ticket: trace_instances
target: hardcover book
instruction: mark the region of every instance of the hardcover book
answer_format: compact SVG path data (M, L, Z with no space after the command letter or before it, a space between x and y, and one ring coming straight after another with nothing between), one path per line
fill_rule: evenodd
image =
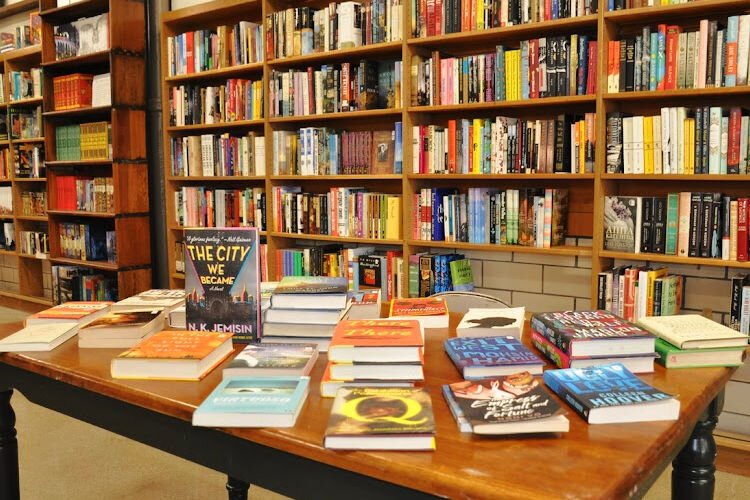
M419 322L415 320L372 319L374 320L346 320L339 322L334 331L328 352L328 357L330 361L338 363L421 363L423 354L422 350L424 343L422 329Z
M736 347L746 347L748 343L748 335L744 334L697 314L651 317L644 317L638 320L637 324L680 349L701 348Z
M665 420L675 420L679 417L680 403L675 397L649 385L631 373L620 363L593 367L589 369L572 369L548 370L544 372L544 383L590 424L635 422Z
M259 337L260 315L259 244L257 228L195 229L191 228L184 231L185 260L186 320L188 330L226 332L234 334L235 341L242 343L257 341Z
M78 324L85 324L107 313L113 302L75 301L69 301L40 312L28 317L25 321L26 326L48 323L53 323L68 322Z
M395 381L391 380L385 381L370 380L358 381L348 381L336 379L332 377L330 368L332 363L328 363L321 378L320 385L320 393L321 397L326 397L331 398L335 397L338 390L343 387L396 387L414 387L414 381Z
M629 252L635 252L635 233L636 229L635 224L637 197L613 196L606 196L604 202L604 245L606 250Z
M284 276L271 294L271 308L298 309L342 309L346 306L348 282L346 277L312 276Z
M470 308L464 316L456 329L456 334L458 337L513 336L520 339L522 333L525 316L525 307L517 308L499 308L495 309L485 308Z
M72 323L52 323L50 324L40 324L30 325L0 340L0 352L35 351L51 351L75 335L77 331L77 325Z
M695 348L691 349L680 349L660 338L656 340L656 352L660 355L658 362L667 368L691 368L704 367L727 366L733 367L742 365L745 358L745 349L741 347Z
M511 336L473 338L469 337L462 338L458 337L446 339L444 343L446 352L466 380L503 376L522 371L526 371L536 375L541 374L545 362L528 349L518 338Z
M194 412L192 421L194 426L223 427L290 427L294 425L307 397L309 389L309 377L289 377L238 377L223 380Z
M313 343L300 344L288 343L268 343L266 344L249 344L235 357L223 371L223 378L239 376L299 376L308 375L318 357L317 345Z
M569 428L569 421L561 412L561 407L548 391L528 372L518 372L507 376L478 382L464 381L443 386L443 394L462 431L478 434L505 434L549 432L567 432ZM460 426L463 421L466 425Z
M160 309L148 310L114 311L98 318L82 328L79 333L79 346L81 340L106 339L139 339L148 334L160 330L164 326L165 318Z
M435 426L430 395L425 388L368 387L340 388L333 403L329 422L325 434L324 447L331 449L406 450L435 450Z
M565 311L534 314L531 319L532 329L543 335L564 352L573 357L584 356L625 355L654 352L655 337L644 329L606 311L595 310L591 311Z
M444 299L439 297L421 297L419 298L394 298L391 302L389 317L392 319L415 319L421 322L423 328L448 328L449 313L447 305Z

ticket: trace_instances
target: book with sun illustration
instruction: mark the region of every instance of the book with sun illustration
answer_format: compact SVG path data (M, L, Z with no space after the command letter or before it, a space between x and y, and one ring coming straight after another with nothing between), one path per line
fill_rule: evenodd
M510 336L520 338L523 330L525 315L525 307L518 307L516 308L472 308L467 311L456 329L456 336L461 337Z
M193 229L184 230L185 263L186 321L188 330L226 332L232 333L234 342L245 343L257 341L259 337L260 315L259 244L257 228Z

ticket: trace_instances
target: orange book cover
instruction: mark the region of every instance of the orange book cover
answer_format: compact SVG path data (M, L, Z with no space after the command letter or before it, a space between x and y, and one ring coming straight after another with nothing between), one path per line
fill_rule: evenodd
M66 319L79 320L89 315L110 307L114 303L110 302L103 302L71 301L40 312L32 316L33 318L56 319Z
M339 322L334 331L330 346L339 346L369 347L384 346L423 346L422 330L418 321L414 320L403 320L372 319L368 320L346 320Z
M439 298L425 297L423 298L398 298L391 301L389 316L435 316L448 314L448 308L444 298Z
M177 360L200 360L205 358L228 339L232 338L232 333L174 330L175 331L166 330L157 333L116 357L121 358L160 359Z

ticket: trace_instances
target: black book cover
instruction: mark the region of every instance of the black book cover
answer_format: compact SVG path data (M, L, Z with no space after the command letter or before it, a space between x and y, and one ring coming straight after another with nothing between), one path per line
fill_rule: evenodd
M625 41L625 84L624 91L633 91L634 89L635 54L635 40L629 39ZM622 87L620 89L622 92Z
M557 80L558 73L557 72L556 65L559 57L557 53L558 49L557 37L547 37L547 42L548 46L547 51L547 62L546 66L547 70L547 97L557 96L557 91L558 87Z
M653 316L661 316L661 311L662 299L661 301L663 286L663 279L659 278L654 281L653 302Z
M729 254L729 249L724 249L725 244L727 247L729 244L731 228L731 196L723 196L722 200L721 219L722 217L721 232L721 238L722 254Z
M623 173L622 119L621 113L611 113L607 119L607 127L606 131L607 135L606 170L607 173Z
M741 309L742 305L742 287L748 283L748 274L737 274L731 277L731 291L730 314L730 321L728 326L740 332Z
M722 232L722 219L721 215L722 203L722 198L721 193L712 193L712 206L711 221L710 248L709 257L714 258L721 258Z
M606 309L606 296L607 292L606 287L606 278L607 272L600 272L598 275L598 282L597 305L597 309L604 310Z
M430 295L434 280L433 267L432 263L434 256L429 254L420 255L419 262L419 297L427 297Z
M700 251L702 211L702 193L698 192L691 193L690 216L689 243L689 251L688 255L691 257L696 257L699 255Z
M667 197L655 197L653 203L654 207L653 228L652 235L651 252L665 254L666 223L667 207Z
M570 76L568 72L568 53L570 49L569 45L570 39L566 36L560 36L558 40L558 60L556 65L557 79L557 96L566 96L569 92L569 80Z
M641 245L640 252L645 253L651 253L651 248L653 228L653 216L654 198L650 197L642 197L642 203L641 234Z
M626 68L627 41L623 40L620 44L619 65L620 65L619 80L619 90L622 91L626 89L626 82L627 66Z
M714 193L705 192L702 197L700 232L700 240L699 257L709 257L711 253L711 235L713 224L712 213L713 215L713 197Z
M570 156L571 152L570 147L570 130L573 118L569 115L558 115L555 121L555 142L554 173L566 173L570 172Z
M715 56L716 50L717 36L718 26L717 21L709 21L708 34L708 50L706 68L707 68L706 81L706 87L711 87L715 86L714 78L715 74L716 64Z

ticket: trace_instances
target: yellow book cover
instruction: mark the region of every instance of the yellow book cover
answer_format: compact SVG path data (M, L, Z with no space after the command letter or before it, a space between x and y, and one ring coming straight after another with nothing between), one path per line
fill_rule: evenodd
M513 56L514 60L513 67L514 96L514 100L519 100L521 95L520 65L520 50L515 50Z
M647 276L646 291L647 295L646 304L646 315L649 316L653 315L654 299L654 294L655 280L666 275L669 270L665 267L653 270L649 270Z
M512 77L511 73L512 61L512 51L506 51L504 65L505 63L505 79L504 83L505 87L505 99L508 101L512 100Z
M685 174L695 174L695 169L695 118L688 118L685 123Z
M479 30L484 29L485 26L484 19L485 4L484 0L476 0L476 29Z
M401 239L401 226L400 222L401 210L401 198L398 196L388 196L387 201L387 214L385 236L386 239Z
M644 116L644 174L654 174L654 151L653 128L653 116Z
M481 173L481 147L480 149L482 133L482 120L476 117L473 121L472 155L471 173Z

